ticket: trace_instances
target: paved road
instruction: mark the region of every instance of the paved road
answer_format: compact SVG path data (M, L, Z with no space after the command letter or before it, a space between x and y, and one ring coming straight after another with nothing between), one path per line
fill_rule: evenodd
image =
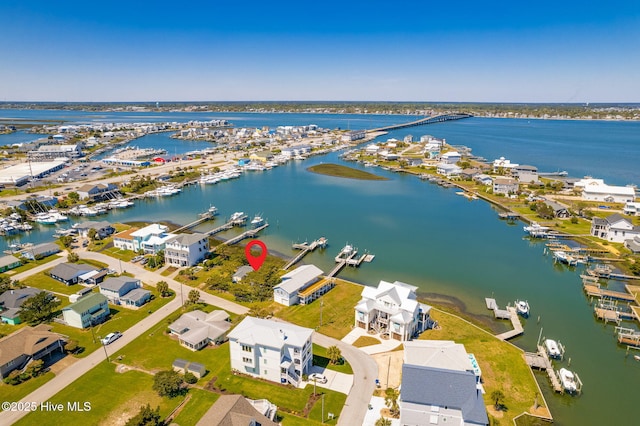
M314 332L313 341L324 347L335 345L339 347L343 356L350 364L354 372L353 386L347 397L345 405L338 419L338 425L351 426L363 424L378 373L378 366L371 357L357 348L340 341ZM181 306L181 291L189 292L190 286L183 289L181 283L128 262L122 267L147 284L154 285L159 281L165 280L176 294L176 298L129 329L123 332L123 337L106 347L108 353L114 353L153 327ZM47 401L67 386L100 363L105 357L104 351L98 350L63 370L51 380L21 400L21 402L34 402L38 404ZM205 302L237 314L246 314L249 309L245 307L205 292L201 292L201 299ZM94 252L80 251L80 258L96 260L105 263L115 270L120 270L120 261L104 254ZM27 412L0 412L0 425L10 425L22 418ZM32 274L38 271L29 270Z
M64 251L58 254L60 257L43 264L22 272L12 275L7 275L13 280L22 280L30 276L48 269L52 268L57 265L61 263L67 262L67 258L68 252Z

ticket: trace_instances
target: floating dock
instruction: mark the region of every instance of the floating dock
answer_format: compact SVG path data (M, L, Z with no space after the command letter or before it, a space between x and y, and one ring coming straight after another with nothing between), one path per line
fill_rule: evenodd
M545 370L549 379L553 390L558 393L564 393L564 389L558 377L558 374L553 367L551 360L550 360L546 351L543 346L537 345L537 353L529 352L525 352L525 359L527 363L531 368L535 368L541 370Z
M235 219L231 219L224 224L205 233L208 236L212 236L220 232L231 229L235 226L243 226L246 224L247 216L245 215Z
M337 264L332 271L327 274L327 278L330 278L336 276L342 268L348 265L354 267L358 267L364 262L371 262L376 256L368 253L363 254L359 257L357 257L358 250L350 245L346 245L335 258L335 261Z
M516 308L508 306L505 310L499 308L494 298L485 298L487 309L493 310L495 319L507 319L511 321L513 328L514 329L497 335L495 336L501 340L508 340L519 335L523 334L524 330L519 318Z
M285 271L298 262L305 256L310 252L314 251L318 247L326 248L327 240L324 236L310 243L305 242L300 244L293 244L291 248L301 250L301 252L288 262L283 268Z

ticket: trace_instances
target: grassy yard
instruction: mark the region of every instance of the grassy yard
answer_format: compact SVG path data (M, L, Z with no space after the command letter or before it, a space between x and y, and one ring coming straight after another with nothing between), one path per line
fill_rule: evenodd
M54 293L59 293L67 295L73 294L84 287L82 285L76 284L68 286L48 276L46 272L41 272L20 281L24 285L41 289L50 291Z
M274 311L274 315L298 325L314 329L323 334L340 340L350 332L354 323L354 307L361 298L362 286L336 279L336 286L321 298L308 305L298 305L290 307L284 307L274 302L271 306ZM322 324L320 327L320 312L322 308Z
M528 412L533 407L538 388L534 378L529 368L524 361L522 351L510 344L500 341L490 334L453 315L434 309L431 316L437 320L441 328L437 330L431 330L422 334L419 339L440 340L451 340L465 345L467 352L474 354L482 370L483 384L486 391L485 396L485 403L489 406L493 405L489 397L494 390L500 390L506 395L504 404L507 410L501 411L502 416L499 420L501 424L511 424L513 418L524 412Z
M209 409L213 404L219 398L219 394L195 388L189 390L190 399L180 411L178 415L173 419L173 423L183 426L195 425L200 419Z
M36 267L50 262L64 256L57 254L38 260L32 261L28 261L23 265L3 273L9 276L17 274L32 269Z
M355 341L354 341L352 345L356 347L362 347L375 345L383 343L378 339L373 337L367 336L361 336Z
M353 371L349 363L344 359L342 364L337 364L335 365L330 363L330 360L327 355L327 349L323 347L313 343L313 364L321 367L340 372L347 374L353 374Z
M52 322L52 331L68 336L71 339L78 341L78 346L86 349L75 356L80 357L84 357L101 347L99 338L104 336L111 332L118 331L122 332L131 327L148 315L148 311L155 311L170 301L173 298L159 298L154 290L145 286L146 289L152 291L153 299L148 303L139 309L135 310L130 309L120 306L109 305L111 314L108 320L104 323L98 325L91 329L80 329L63 324Z
M35 378L32 378L16 386L6 384L0 381L0 400L12 402L18 401L35 390L42 385L50 380L55 376L51 371Z
M37 411L26 416L16 424L21 425L57 426L61 424L106 425L122 425L137 413L142 405L149 403L153 409L159 405L161 417L165 417L181 402L182 397L171 399L159 397L152 389L153 376L139 371L129 371L125 373L116 373L114 364L103 362L50 399L53 404L63 403L65 408L64 414L54 414L44 411ZM75 401L82 403L87 402L91 404L91 411L74 412L66 409L67 403Z
M132 259L137 255L135 252L128 250L123 250L112 246L99 251L112 257L123 261L128 262Z

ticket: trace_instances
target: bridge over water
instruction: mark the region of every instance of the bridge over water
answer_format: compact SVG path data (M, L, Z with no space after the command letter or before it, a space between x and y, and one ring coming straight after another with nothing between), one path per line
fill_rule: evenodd
M430 124L441 122L456 120L473 117L473 116L469 114L459 113L453 113L451 114L442 114L430 117L427 117L410 122L406 123L392 125L368 130L365 132L370 132L387 131L399 129Z

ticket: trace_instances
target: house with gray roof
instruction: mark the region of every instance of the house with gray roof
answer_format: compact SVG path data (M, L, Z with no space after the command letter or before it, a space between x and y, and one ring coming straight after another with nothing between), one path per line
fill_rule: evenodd
M18 330L11 334L0 339L0 377L5 379L12 371L22 369L26 364L32 360L38 360L56 351L63 352L65 341L63 337L59 334L50 332L51 327L43 324L34 327L26 326Z
M111 303L119 305L130 306L140 306L150 300L151 292L141 288L142 286L140 280L124 276L118 277L110 277L99 284L100 293L108 298Z
M195 233L191 234L183 234L177 235L166 241L164 250L165 258L165 264L172 266L182 267L186 267L195 265L205 258L209 251L209 240L207 235L200 233Z
M77 284L80 280L80 276L92 271L97 271L97 269L91 265L79 263L62 263L57 265L49 271L50 277L63 283L68 286L70 285Z
M172 323L169 327L171 334L177 336L181 345L193 351L197 351L210 344L219 344L225 341L225 336L227 332L231 327L229 316L224 310L217 310L207 314L199 310L195 310L181 315L179 319Z
M89 199L95 201L105 200L106 199L113 198L119 194L117 185L112 183L104 184L100 183L98 184L86 184L78 188L77 192L81 200L85 200Z
M32 260L40 259L51 255L57 253L61 251L60 247L54 243L42 243L29 248L25 249L21 251L21 256L27 259Z
M83 297L78 301L67 306L62 309L63 317L64 321L70 326L83 329L104 322L110 314L107 297L99 293L91 293Z
M115 232L115 228L107 221L87 221L75 224L73 227L78 233L81 237L87 238L88 234L91 229L95 229L97 234L101 240L111 235Z
M610 242L614 242L623 243L627 240L633 240L635 237L640 236L640 226L634 226L632 222L618 213L616 213L604 218L593 217L592 221L591 230L591 235L592 235Z
M7 271L15 268L21 266L22 263L21 260L13 255L8 255L0 257L0 273L5 272Z
M450 341L415 341L405 343L405 357L402 369L402 380L399 400L400 412L400 424L405 425L428 426L435 424L484 425L489 424L480 384L470 358L463 346Z
M554 214L555 217L560 218L568 218L572 215L571 214L569 210L568 207L565 206L557 202L551 200L545 199L545 204L547 204L553 210Z
M324 272L315 265L303 265L286 274L281 277L281 283L274 287L274 301L287 306L295 305L299 303L299 293L318 281Z
M274 421L277 408L266 400L254 401L249 400L241 395L221 395L216 401L197 423L196 426L253 426L257 425L266 426L276 426L279 424ZM268 406L265 415L257 409L262 406ZM255 404L259 402L266 402L266 404Z
M44 290L28 287L8 290L0 295L0 316L3 322L13 325L21 324L20 315L20 310L22 305L25 301L43 291Z
M236 283L240 282L247 274L254 271L253 269L254 268L249 265L244 265L239 267L233 275L231 280L235 283Z

